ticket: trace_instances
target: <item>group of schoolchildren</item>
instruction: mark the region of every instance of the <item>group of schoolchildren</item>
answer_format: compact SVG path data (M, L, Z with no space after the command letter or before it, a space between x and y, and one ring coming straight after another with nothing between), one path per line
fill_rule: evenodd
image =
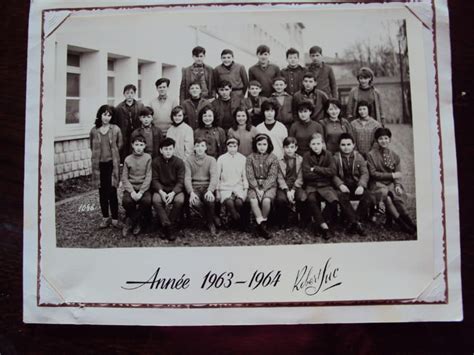
M405 195L401 182L400 157L390 148L391 132L384 124L380 95L372 83L374 76L369 68L361 68L357 78L360 84L351 90L347 110L347 119L341 117L341 104L337 99L337 84L331 67L322 61L322 49L315 45L309 52L312 62L306 69L299 65L299 52L291 47L286 53L288 66L282 70L269 61L270 49L264 44L257 48L258 63L248 70L234 61L234 53L227 48L221 52L222 64L213 69L204 63L206 51L201 46L192 49L193 65L183 68L180 89L180 105L168 96L169 80L164 77L156 81L158 95L145 106L135 99L136 87L131 84L124 87L125 100L116 107L104 105L99 108L90 137L92 153L92 176L98 188L103 219L99 228L121 228L123 236L137 235L152 223L154 209L165 239L174 240L179 234L186 216L198 212L213 237L221 224L222 213L226 213L229 226L244 231L250 226L250 210L255 218L257 235L268 239L273 236L267 225L270 216L280 226L287 224L290 211L295 211L301 224L313 225L314 233L328 240L333 234L333 226L345 220L348 233L366 235L362 223L369 221L377 207L385 206L387 226L396 223L404 232L415 234L416 226L410 218L404 203ZM122 205L126 212L125 223L119 223L117 191L120 180L123 187ZM357 209L353 208L352 200L359 200Z

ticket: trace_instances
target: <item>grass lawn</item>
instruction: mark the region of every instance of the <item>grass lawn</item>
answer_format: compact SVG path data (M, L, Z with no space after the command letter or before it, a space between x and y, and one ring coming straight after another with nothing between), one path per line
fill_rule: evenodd
M365 226L368 236L348 235L341 227L335 229L335 237L327 241L313 235L310 228L296 227L281 229L270 227L270 232L275 236L269 240L257 238L251 233L245 233L223 229L219 230L217 237L212 238L197 218L187 221L187 225L183 230L183 235L173 242L160 239L158 230L137 236L122 237L120 230L110 228L103 230L97 228L102 219L100 209L98 191L91 190L88 180L69 182L65 185L58 184L56 190L62 200L56 202L56 234L58 247L98 248L121 247L201 246L238 246L297 244L366 242L412 240L417 237L395 230L387 230L378 223ZM407 125L388 125L393 134L392 148L402 157L402 170L404 174L403 184L407 193L407 207L412 218L416 220L414 167L413 154L413 142L412 127ZM121 218L124 218L124 210L120 209ZM119 200L121 196L121 189L119 189Z

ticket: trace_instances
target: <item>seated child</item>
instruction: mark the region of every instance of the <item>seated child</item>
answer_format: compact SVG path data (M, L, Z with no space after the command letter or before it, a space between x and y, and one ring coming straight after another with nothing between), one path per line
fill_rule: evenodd
M217 127L215 111L209 106L205 106L199 113L198 120L199 124L199 128L194 131L194 141L199 140L197 139L205 140L207 144L207 154L215 158L216 159L225 152L225 144L226 136L225 132L221 127Z
M250 117L250 121L253 126L257 126L258 124L262 123L264 119L261 111L261 107L262 103L267 99L261 96L260 97L261 89L262 91L260 82L254 80L249 83L248 97L243 100L243 105L246 107Z
M299 105L297 109L298 117L295 121L291 126L289 132L289 136L296 138L297 142L297 153L302 156L310 150L309 145L311 138L314 133L319 133L324 136L324 131L320 123L316 121L310 120L314 110L314 107L311 102L307 101L302 101Z
M137 136L143 136L146 142L145 153L150 154L153 158L159 155L159 149L160 143L163 138L163 135L161 129L157 127L152 123L153 119L153 109L150 107L144 107L140 112L139 116L141 124L141 126L132 132L131 141Z
M273 90L272 86L274 78L279 75L280 71L278 66L270 62L270 48L266 45L258 45L256 52L258 60L256 64L249 68L249 81L255 80L259 81L262 89L261 94L264 97L270 97Z
M216 236L215 215L215 192L217 185L217 166L215 158L206 154L207 145L205 139L200 138L196 138L194 144L194 152L185 162L185 188L189 196L189 202L190 206L199 210L204 215L210 232L212 236Z
M303 187L303 180L302 165L303 159L300 155L296 154L297 148L297 140L293 137L286 137L283 143L284 155L283 159L279 159L278 188L276 198L276 205L278 212L278 220L282 226L287 223L289 208L292 205L296 207L296 210L302 217L305 213L303 206L305 204L307 197Z
M314 107L311 119L316 121L320 120L324 118L324 107L328 99L328 95L323 91L316 88L317 83L314 74L310 72L308 72L303 75L302 89L293 95L293 107L294 117L297 117L297 111L300 104L304 101L310 101Z
M370 194L367 190L367 186L369 178L369 174L366 161L360 153L354 149L355 147L353 138L349 133L344 133L340 135L339 143L340 150L334 156L337 172L333 180L336 187L339 191L339 201L343 212L349 224L349 232L353 234L366 235L359 220L364 219L368 220L368 210L371 205ZM351 204L350 200L358 200L359 202L356 213Z
M190 98L187 99L181 104L184 110L185 122L194 130L198 128L198 114L203 107L210 105L210 101L206 99L202 98L201 93L202 91L200 82L194 82L190 84L189 89Z
M375 132L375 139L378 144L368 153L367 159L369 171L371 179L371 189L375 196L376 203L383 202L385 205L387 213L387 226L391 226L392 218L400 226L403 231L411 234L416 233L416 225L409 216L405 204L406 194L401 183L402 177L400 157L394 151L389 148L392 135L391 131L387 128L378 128Z
M365 158L368 152L372 149L375 141L374 136L375 130L382 126L379 122L369 116L369 104L365 101L359 101L357 104L357 112L358 118L353 120L351 123L353 129L354 137L358 152L362 154Z
M122 136L120 128L115 124L114 115L115 112L113 107L108 105L102 105L98 110L96 116L95 125L90 132L90 140L92 171L92 180L95 187L99 189L99 200L103 219L98 228L106 228L111 225L120 229L118 218L118 207L117 188L119 185L120 148L122 147ZM111 216L109 218L109 206Z
M337 193L332 186L332 181L336 173L336 168L334 160L330 152L324 150L324 141L321 134L315 132L310 141L310 151L303 157L303 179L309 207L315 222L315 226L314 230L315 234L320 233L324 239L328 239L332 236L332 232L322 214L320 204L321 200L326 202L325 213L329 220L333 221L337 213L338 205L338 198Z
M229 81L223 80L218 85L218 98L214 100L211 104L211 106L216 114L216 125L224 129L225 133L232 126L234 121L233 114L236 108L241 105L241 100L239 96L231 96L232 89L232 85Z
M219 157L217 162L218 185L217 189L220 200L225 206L231 217L234 225L239 227L241 230L245 228L244 221L241 215L242 209L247 198L248 182L246 176L246 157L238 152L239 140L235 138L231 137L226 140L227 152Z
M278 115L276 116L276 120L284 124L287 129L289 129L294 120L293 116L292 105L292 96L288 94L285 90L287 86L286 81L283 77L276 77L273 81L273 87L274 91L269 99L274 102L278 105Z
M329 99L325 105L325 112L327 113L327 117L320 121L325 133L324 138L326 145L326 149L332 153L336 153L339 149L339 138L342 133L350 133L353 137L352 126L345 118L340 117L341 107L342 107L340 101L336 99Z
M291 48L286 51L286 56L288 64L286 68L282 69L280 75L286 79L287 86L286 91L292 96L301 89L304 74L306 71L299 63L299 52L295 48Z
M258 133L262 133L267 134L270 138L272 142L273 154L279 159L283 158L283 140L288 136L288 132L286 127L280 122L276 121L275 117L277 116L278 112L278 107L276 103L269 100L262 103L262 111L265 117L265 121L256 127Z
M178 157L184 161L188 156L192 154L193 150L194 142L194 133L192 129L189 125L184 122L184 110L182 106L175 106L171 112L171 116L172 126L168 129L167 134L167 138L171 138L175 141L174 150L174 154Z
M141 123L139 119L139 113L144 108L143 104L135 99L135 97L137 90L136 86L132 84L128 84L123 88L123 93L125 100L118 104L115 109L116 117L116 121L121 130L123 140L123 144L120 153L121 162L131 153L130 137L132 132L136 129L140 127Z
M369 107L369 111L374 119L379 122L383 127L384 123L384 116L383 112L380 92L373 86L374 73L369 67L362 67L359 71L357 78L359 85L350 91L347 104L347 117L350 121L357 116L357 103L360 101L366 101Z
M254 138L257 134L256 128L251 124L248 113L245 107L241 106L234 111L234 124L229 130L227 135L229 139L232 137L238 139L240 143L238 146L238 151L245 156L251 155L252 151L252 143Z
M214 72L212 67L204 63L206 52L205 48L198 46L192 49L193 64L188 67L182 68L182 78L180 86L180 104L183 105L184 101L190 98L190 93L187 91L191 83L198 82L201 84L202 96L206 99L211 99L215 97L214 78Z
M147 222L142 219L150 212L151 204L151 194L149 190L152 176L151 166L152 158L148 153L145 153L146 143L145 137L137 135L132 138L132 149L133 153L125 158L122 173L122 182L124 190L123 194L122 203L126 213L126 222L121 233L125 238L133 228L133 235L138 235Z
M269 240L272 236L269 233L266 226L268 217L271 211L272 203L276 196L278 171L279 167L278 162L278 158L272 153L273 149L272 141L268 135L259 133L255 138L253 146L253 153L248 156L246 162L246 172L249 185L248 195L252 211L256 219L257 227L257 234Z
M318 89L323 91L331 98L338 98L338 94L337 85L332 67L324 62L322 54L322 48L318 46L314 46L310 48L309 52L311 63L308 67L308 70L313 73L318 84Z
M171 138L165 138L160 145L160 155L152 160L152 179L151 186L153 193L152 201L159 220L163 228L164 237L171 241L175 240L177 236L176 229L180 229L178 221L180 217L185 198L184 193L184 186L185 166L183 161L175 155L175 141ZM171 205L171 209L168 216L166 207Z
M221 53L221 58L222 64L214 68L214 78L218 86L221 81L225 80L230 82L232 86L231 96L236 97L240 100L243 99L247 91L248 85L249 83L247 73L245 67L242 65L234 62L234 54L232 50L228 49L224 49Z

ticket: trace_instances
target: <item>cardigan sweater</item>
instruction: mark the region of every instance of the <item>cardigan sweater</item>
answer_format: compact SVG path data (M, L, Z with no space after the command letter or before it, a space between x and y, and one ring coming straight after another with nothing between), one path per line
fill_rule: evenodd
M114 124L110 124L109 132L106 136L109 141L112 155L113 170L112 171L112 180L111 185L116 188L119 184L119 177L120 155L119 151L122 146L122 134L120 128ZM99 166L101 154L101 141L105 136L101 135L98 128L94 127L90 130L89 140L90 140L92 171L92 180L93 184L96 188L100 188L100 171Z
M295 164L296 178L293 184L288 185L287 174L287 162L286 157L279 160L278 187L283 190L294 189L303 187L303 173L302 168L303 158L299 154L295 154Z
M317 88L325 92L329 97L334 98L338 98L338 94L337 85L333 70L331 66L323 62L320 66L315 63L311 63L308 67L308 70L314 74L316 78Z
M293 107L294 117L298 117L298 108L299 104L305 101L309 101L313 104L314 108L313 114L311 115L311 119L316 121L324 118L324 106L328 99L328 97L326 93L315 88L310 92L308 92L301 90L294 94L293 99Z
M198 138L205 139L207 143L207 149L206 154L207 154L217 159L221 155L225 152L226 147L225 146L226 136L225 132L222 128L218 127L212 127L208 128L199 128L194 131L194 138L195 142Z
M346 110L348 119L358 117L357 110L357 103L363 100L369 102L369 114L375 119L383 126L385 118L384 115L382 105L380 92L373 86L371 86L367 89L363 89L358 86L350 90L347 104L347 108Z
M392 183L401 186L401 178L394 179L391 173L397 172L401 172L401 161L399 156L393 150L389 149L381 148L378 146L376 146L368 153L367 158L367 162L370 176L373 181L381 182L386 185L390 185ZM384 153L387 153L394 164L393 170L384 164Z
M244 189L248 189L248 183L246 175L246 157L241 154L237 152L234 156L228 153L221 155L217 161L217 165L218 183L217 189L221 191L233 191L237 188Z
M232 86L232 91L242 90L242 96L246 93L248 86L249 81L245 67L243 65L233 62L228 68L222 64L214 68L214 73L215 87L217 88L221 81L226 80L230 82Z
M210 105L211 102L209 100L201 98L198 103L197 107L194 105L191 98L187 99L181 104L184 110L185 120L185 121L193 130L197 128L198 128L199 124L198 123L198 114L201 109L206 106Z
M185 159L193 153L194 141L194 133L192 129L189 125L183 122L177 126L173 125L168 129L167 133L167 137L175 140L175 151L174 155L178 157L184 161Z
M270 97L273 91L273 79L279 75L280 71L279 67L271 62L264 68L258 63L249 68L249 81L256 80L261 83L262 89L260 95L264 97Z
M153 159L152 164L152 178L151 187L154 192L158 192L162 190L168 193L172 191L177 194L183 191L184 189L185 166L183 161L178 157L174 156L167 160L161 155Z
M186 191L190 194L193 190L193 187L207 187L209 191L214 192L216 189L218 180L216 159L206 154L202 157L198 157L196 154L192 154L185 162L185 178L184 183Z
M336 187L338 187L343 184L346 184L346 182L352 180L357 182L358 186L362 186L365 190L367 187L369 179L369 172L367 167L367 163L363 157L357 151L353 151L350 155L350 160L352 163L351 168L351 176L345 176L344 171L343 163L343 159L347 159L340 153L342 152L337 152L334 156L337 172L333 180Z
M300 65L295 66L297 67L292 68L288 66L280 71L281 76L285 78L287 85L286 90L288 94L293 95L302 89L302 84L304 75L307 70Z
M371 117L368 117L366 121L359 118L352 121L351 124L353 128L353 132L356 146L359 152L365 155L371 150L373 145L375 141L374 134L377 128L381 127L380 123Z
M146 153L139 155L133 153L125 158L123 167L122 176L122 183L125 191L131 193L135 191L143 193L147 191L150 187L152 177L152 173L151 166L152 159L150 155Z
M288 131L286 127L281 123L275 120L275 124L271 130L266 127L264 122L260 124L256 127L258 133L263 133L267 134L270 138L272 142L274 148L272 153L279 159L283 158L283 141L288 135Z
M161 142L163 138L163 134L160 128L156 127L152 124L151 126L151 130L153 145L153 147L146 146L145 151L146 153L150 154L153 158L159 155L159 150L160 142ZM133 142L133 139L137 136L141 135L145 137L145 130L143 127L137 128L139 129L134 130L131 136L131 142Z
M191 96L189 93L189 87L192 82L198 81L193 72L194 64L190 66L182 69L182 78L180 86L180 103L183 104L185 100L191 98ZM215 98L215 89L214 82L215 84L214 76L214 72L213 68L208 65L204 64L203 65L204 79L206 88L202 87L202 97L206 99Z
M318 155L313 151L307 152L303 159L303 177L304 183L307 187L309 186L317 188L326 187L331 186L333 178L336 174L336 168L334 160L330 152L323 149L321 153Z
M279 167L278 162L278 158L273 153L267 154L253 153L247 157L246 164L246 171L249 187L254 190L259 189L266 191L272 188L276 188L277 186L278 171Z
M291 126L289 132L289 136L296 138L298 147L297 153L302 156L310 150L309 145L311 138L314 133L320 133L323 138L324 136L324 130L320 123L315 121L311 120L304 122L298 119Z

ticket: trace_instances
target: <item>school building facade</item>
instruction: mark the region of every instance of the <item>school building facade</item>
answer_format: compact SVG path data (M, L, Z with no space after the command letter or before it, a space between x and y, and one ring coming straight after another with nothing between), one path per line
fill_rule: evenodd
M42 113L43 123L54 136L54 150L55 182L91 174L89 133L94 123L97 109L104 104L116 105L123 100L122 89L127 84L135 84L138 89L138 99L146 103L156 95L155 82L159 77L168 77L171 81L169 96L178 99L182 67L189 66L192 62L191 49L198 45L206 48L206 63L214 67L220 64L220 54L223 48L233 49L236 61L248 68L256 62L255 48L261 44L269 44L272 54L272 61L283 67L286 63L285 52L290 47L295 47L303 52L303 24L297 23L266 25L246 24L230 24L223 32L222 27L209 25L194 26L178 25L166 31L150 17L142 14L122 16L71 16L44 40L43 107Z

